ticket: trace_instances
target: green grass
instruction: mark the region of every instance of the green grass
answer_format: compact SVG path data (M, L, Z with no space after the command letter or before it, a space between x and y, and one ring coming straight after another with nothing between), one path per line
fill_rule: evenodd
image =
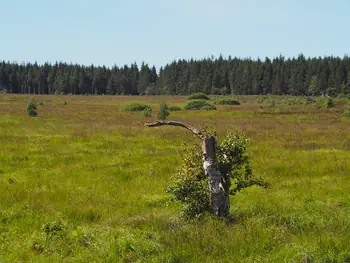
M231 225L209 218L199 223L181 221L179 207L173 204L168 205L169 195L163 191L181 161L181 149L183 140L189 147L200 142L187 131L174 127L148 128L141 125L145 118L141 114L117 110L122 105L134 101L134 97L92 96L35 96L35 100L44 102L38 105L36 118L27 117L26 106L32 97L7 94L0 97L0 262L346 262L350 260L350 119L343 116L347 105L335 99L335 108L315 108L313 104L297 103L276 103L274 108L262 106L254 95L238 99L247 102L236 108L218 105L216 111L172 111L170 119L180 120L199 128L205 125L216 127L220 139L231 127L244 131L250 140L248 151L251 156L253 172L264 177L269 184L267 189L252 187L231 198L231 211L234 219ZM172 105L184 105L187 97L142 97L144 102L156 108L162 101ZM288 101L301 101L303 98L288 98ZM273 97L277 101L286 99L281 97Z

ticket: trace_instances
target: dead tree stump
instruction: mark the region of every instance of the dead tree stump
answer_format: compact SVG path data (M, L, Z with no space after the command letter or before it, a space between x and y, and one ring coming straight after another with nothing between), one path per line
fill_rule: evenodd
M150 127L156 127L166 125L176 126L185 128L189 130L194 134L201 139L202 143L201 146L203 157L203 166L206 176L208 176L209 182L210 199L211 208L214 214L219 217L228 217L230 208L229 191L225 185L230 185L230 182L224 182L217 163L216 152L216 141L214 136L207 137L193 127L177 121L157 121L152 123L144 123L145 126Z

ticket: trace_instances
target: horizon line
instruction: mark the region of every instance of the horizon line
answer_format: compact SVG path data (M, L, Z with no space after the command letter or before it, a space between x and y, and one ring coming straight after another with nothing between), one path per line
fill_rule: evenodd
M57 64L63 64L71 66L90 67L120 68L127 66L131 66L136 64L138 66L142 66L142 64L149 66L150 68L154 67L157 69L163 68L168 65L181 61L191 62L208 61L208 60L215 61L221 59L229 61L234 60L251 61L255 62L262 61L280 59L282 58L286 61L295 60L302 56L307 60L332 58L339 59L348 59L350 54L346 53L342 57L338 55L332 55L306 56L302 53L300 53L296 56L291 56L287 57L282 54L273 57L265 56L262 59L260 56L253 58L250 56L245 57L241 56L233 56L231 55L225 56L221 54L218 56L211 55L206 57L199 58L179 59L174 59L170 62L165 63L158 68L153 64L152 66L148 63L144 61L138 64L136 61L126 64L119 66L115 63L111 66L104 64L98 64L90 63L92 64L74 62L70 61L70 62L59 60L52 62L47 61L39 63L35 60L34 62L24 61L19 62L16 60L11 61L9 60L0 60L1 63L13 64L22 65L33 65L37 64L39 67L47 65L51 66Z

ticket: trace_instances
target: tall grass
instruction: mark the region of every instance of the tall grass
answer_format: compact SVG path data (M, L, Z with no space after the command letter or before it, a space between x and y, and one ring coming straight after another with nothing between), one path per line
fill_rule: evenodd
M184 140L189 147L200 142L186 131L175 127L167 127L148 129L143 126L144 116L137 113L120 111L116 108L128 102L132 102L135 98L106 96L71 96L67 105L63 105L68 96L36 96L38 100L43 101L37 118L27 117L26 108L29 96L0 95L0 262L345 262L350 260L350 200L349 196L350 186L350 122L348 118L342 118L345 105L336 103L336 107L328 109L299 104L286 106L277 112L261 109L255 97L245 97L246 103L236 108L219 106L216 111L173 111L170 118L189 123L199 128L205 125L216 127L219 137L225 134L232 126L245 132L250 140L248 151L251 156L253 171L256 175L262 175L269 184L269 188L252 187L231 198L233 222L229 225L211 218L198 222L186 222L179 218L180 208L173 204L168 206L169 195L163 191L181 161L181 148ZM156 108L161 101L174 105L186 104L186 97L143 97L144 103Z

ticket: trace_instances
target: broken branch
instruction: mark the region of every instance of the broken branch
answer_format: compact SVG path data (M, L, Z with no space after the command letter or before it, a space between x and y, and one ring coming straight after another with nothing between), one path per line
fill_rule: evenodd
M195 128L189 125L185 124L181 122L175 121L162 121L158 120L158 121L151 123L144 123L145 126L150 127L154 127L166 125L175 126L186 128L186 129L191 131L191 132L197 136L202 140L206 139L205 138L202 133Z

